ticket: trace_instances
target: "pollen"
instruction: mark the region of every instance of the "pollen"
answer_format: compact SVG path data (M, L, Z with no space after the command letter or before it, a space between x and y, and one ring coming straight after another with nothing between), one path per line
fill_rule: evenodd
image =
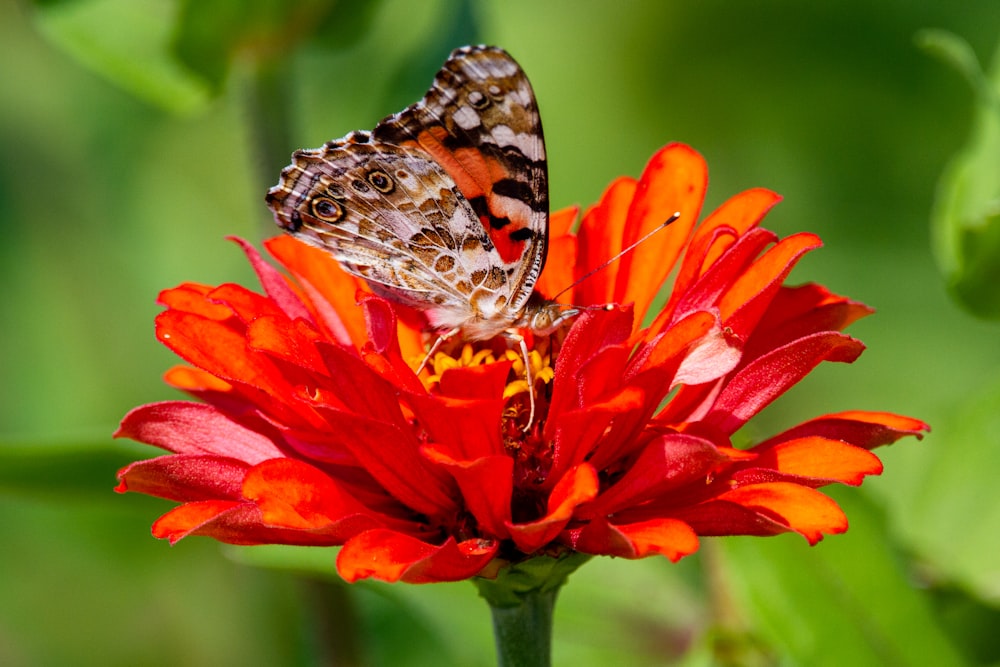
M429 389L439 383L443 373L451 369L476 366L504 361L511 361L511 378L504 389L503 396L505 400L522 393L527 393L529 388L525 371L525 360L518 351L509 349L498 356L489 348L476 349L473 344L465 343L456 355L438 351L427 364L433 373L422 380ZM533 350L528 352L528 361L531 371L531 377L534 382L550 383L554 377L554 373L549 356Z

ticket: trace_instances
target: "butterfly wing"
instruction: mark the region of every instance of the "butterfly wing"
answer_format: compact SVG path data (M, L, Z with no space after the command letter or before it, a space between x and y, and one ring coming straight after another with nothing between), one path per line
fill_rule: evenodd
M447 172L471 206L499 254L514 291L510 310L521 312L545 263L548 228L547 164L541 122L533 90L521 67L503 50L495 47L474 46L454 50L422 100L379 123L372 132L373 140L423 150Z
M283 169L281 183L270 190L266 198L280 226L299 239L329 251L345 270L366 280L375 292L391 299L426 311L434 328L453 329L473 320L496 320L499 331L510 324L506 314L515 289L492 242L454 180L422 151L376 142L368 133L356 132L318 149L295 151L292 164Z

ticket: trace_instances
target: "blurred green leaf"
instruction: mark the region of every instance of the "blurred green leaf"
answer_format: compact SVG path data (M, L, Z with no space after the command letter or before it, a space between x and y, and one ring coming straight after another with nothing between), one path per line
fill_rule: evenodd
M380 3L373 0L300 0L292 4L282 0L90 0L35 0L37 24L50 40L79 61L137 97L175 113L197 113L220 94L235 61L259 64L282 58L303 43L315 40L321 47L336 50L352 46L365 35Z
M109 440L90 443L67 445L37 444L0 444L0 492L46 498L63 498L68 495L110 500L115 498L116 472L125 465L144 457L136 453L137 446L113 443Z
M342 588L352 603L359 618L360 643L371 665L435 665L440 664L491 665L493 652L487 604L477 594L475 588L466 581L420 586L393 584L368 580L352 584L345 583L335 572L336 548L263 545L251 547L225 547L228 557L241 564L295 573L328 581L330 586Z
M916 498L912 510L921 529L914 537L920 550L941 578L957 583L987 602L1000 606L1000 506L996 502L983 502L991 497L989 491L996 486L996 471L1000 465L1000 382L994 382L992 386L966 399L963 405L941 429L938 438L945 445L937 448L920 496Z
M207 105L211 92L204 79L185 68L172 56L170 47L177 5L173 0L77 0L73 2L36 2L35 19L40 31L53 43L91 69L137 97L174 113L188 114L199 111Z
M1000 49L996 54L991 80L982 73L971 47L958 37L941 31L925 31L920 38L921 45L953 66L969 80L976 95L977 108L974 129L966 146L950 163L941 178L932 217L936 257L945 275L952 295L967 309L978 316L994 319L1000 318L1000 232Z
M846 535L831 537L816 547L808 547L802 539L791 535L765 540L758 538L730 538L722 541L727 577L747 620L758 634L796 664L811 665L963 665L965 661L939 626L926 599L904 577L899 554L891 547L882 515L853 488L836 496L850 518L851 527Z

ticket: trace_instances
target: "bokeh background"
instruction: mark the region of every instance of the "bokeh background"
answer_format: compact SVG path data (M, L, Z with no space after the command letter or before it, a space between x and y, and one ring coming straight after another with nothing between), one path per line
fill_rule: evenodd
M186 280L254 284L245 260L226 234L258 240L275 233L262 199L291 152L365 127L419 98L451 48L474 41L503 45L530 75L543 113L554 207L594 202L613 176L639 174L646 159L667 141L687 142L705 155L712 171L707 210L749 186L768 186L786 197L765 224L780 234L815 231L827 244L797 267L791 282L817 281L879 310L849 330L870 347L854 365L827 364L764 413L747 434L758 438L818 414L854 408L898 411L932 423L932 434L879 451L887 471L858 489L833 489L851 519L851 530L811 548L799 537L706 539L702 551L676 565L661 559L593 561L573 575L556 608L555 664L583 665L1000 665L1000 327L969 315L949 297L930 232L939 178L976 129L976 96L960 74L916 45L921 29L944 28L964 38L980 61L988 64L1000 39L1000 5L994 0L952 2L885 0L642 2L499 0L237 2L184 0L52 0L0 4L0 536L0 665L491 665L493 658L487 607L468 583L426 586L337 583L331 549L231 548L197 537L171 548L149 536L149 525L170 503L112 492L117 467L155 451L109 438L122 414L137 404L177 397L159 379L175 359L153 339L156 292Z

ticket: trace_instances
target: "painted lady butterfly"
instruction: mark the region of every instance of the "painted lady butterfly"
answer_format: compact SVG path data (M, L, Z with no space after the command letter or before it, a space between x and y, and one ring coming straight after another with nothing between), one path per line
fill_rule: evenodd
M540 334L550 333L578 311L544 299L532 291L545 263L548 228L547 164L540 117L532 88L520 66L501 48L470 45L453 51L422 100L378 123L371 132L353 132L318 149L295 151L292 164L282 171L281 181L265 197L280 227L301 240L329 251L345 270L366 280L375 293L426 312L430 325L445 339L458 335L467 340L484 340L504 333L527 349L515 330L526 327Z

